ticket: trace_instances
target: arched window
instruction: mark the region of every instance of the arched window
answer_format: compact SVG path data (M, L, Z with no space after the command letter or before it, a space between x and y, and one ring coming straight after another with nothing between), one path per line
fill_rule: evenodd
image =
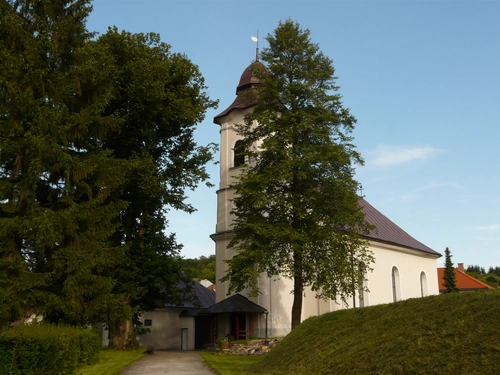
M366 281L361 283L360 282L359 291L359 307L363 307L367 306L367 302L365 300L366 296L365 289L366 285Z
M394 266L392 269L392 285L393 301L395 302L401 299L400 292L400 278L398 269Z
M240 166L245 164L245 157L243 147L243 140L239 140L235 142L234 149L233 148L234 154L234 161L233 166L236 167Z
M425 272L422 271L420 275L420 282L421 292L421 296L424 297L428 295L427 280Z

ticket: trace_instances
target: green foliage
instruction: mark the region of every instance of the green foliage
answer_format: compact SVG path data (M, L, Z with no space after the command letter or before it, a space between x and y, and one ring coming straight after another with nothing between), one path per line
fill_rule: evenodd
M498 288L500 284L500 278L497 274L493 273L489 273L488 275L487 273L484 277L485 282L491 286Z
M43 311L48 320L81 325L96 318L96 309L102 296L109 295L115 283L105 272L115 260L115 249L109 246L108 238L116 229L116 218L127 203L117 200L109 201L109 194L122 183L124 175L121 165L99 146L103 136L117 121L101 115L109 96L109 85L104 79L109 73L107 61L99 54L90 54L86 47L90 36L85 27L85 21L90 9L89 1L4 1L1 5L2 21L0 25L0 53L2 61L0 69L0 275L0 299L7 304L1 310L0 324L5 325L29 310Z
M124 296L134 311L150 311L167 303L177 303L187 300L189 289L177 289L179 282L183 281L181 269L177 256L182 246L176 242L175 235L166 233L168 225L166 214L171 208L191 212L195 209L185 202L187 189L194 189L209 178L204 165L212 159L213 146L197 146L194 140L194 132L197 122L202 120L207 109L215 106L216 102L210 100L204 91L206 87L198 68L186 56L170 52L170 46L161 42L158 34L132 34L124 31L120 33L116 28L111 28L92 44L92 48L107 50L112 64L113 91L104 112L107 115L119 118L120 124L117 130L109 132L103 142L103 148L113 153L114 157L127 167L126 181L119 190L113 192L111 199L128 201L126 209L121 212L119 230L112 236L113 246L122 246L122 260L113 273L113 278L117 281L113 292ZM116 320L123 320L123 316L107 319L112 331Z
M339 298L346 303L356 287L361 285L373 259L362 236L370 229L358 204L358 183L354 178L354 165L362 165L363 161L353 145L351 136L356 120L343 105L336 85L332 60L322 54L318 46L310 40L309 30L301 30L299 24L289 20L279 24L273 35L266 36L270 46L262 51L262 59L266 66L259 63L253 63L253 73L260 81L259 87L248 92L248 99L255 102L252 111L246 115L244 123L237 125L247 163L243 167L236 183L231 186L235 191L234 208L234 238L229 245L237 252L236 256L227 261L229 270L222 280L230 282L229 292L237 292L249 287L253 295L259 293L258 279L261 274L280 275L294 280L294 305L292 309L292 328L299 323L304 287L309 286L321 298Z
M338 311L307 319L287 336L257 365L248 373L272 375L291 374L301 375L334 373L343 374L442 374L446 375L465 374L496 374L500 372L500 363L497 359L500 349L498 338L500 334L500 323L498 309L500 302L500 292L493 291L477 293L456 293L402 301L385 305ZM223 375L227 372L219 371Z
M451 259L451 253L448 247L445 250L445 260L444 279L443 284L446 288L445 294L446 293L456 292L460 290L456 287L456 278L455 271L452 260Z
M466 273L481 281L493 287L494 288L499 288L500 284L500 276L499 276L495 273L480 274L480 273L466 271L468 272Z
M500 267L498 266L494 267L489 267L488 272L488 274L494 274L500 277Z
M24 325L4 330L0 335L0 350L2 354L0 361L0 374L21 374L25 375L46 374L73 374L78 366L95 364L98 359L102 339L95 333L88 329L81 329L43 324L35 324L31 325Z
M196 123L202 120L207 109L216 105L205 93L206 87L198 67L181 54L176 54L154 34L133 34L112 29L95 40L86 29L86 19L91 9L89 0L33 2L22 0L0 3L0 148L0 326L7 326L28 311L42 313L47 321L82 326L95 321L123 322L139 310L150 310L167 302L176 303L186 296L174 287L182 280L177 256L181 246L175 241L175 235L166 233L168 225L166 214L172 208L192 212L195 208L185 202L186 191L209 179L204 165L211 160L214 146L196 146L193 135Z
M486 274L484 267L480 267L479 265L471 265L467 267L466 270L468 273L472 273L473 272L479 275L483 275Z
M209 257L201 256L198 258L180 258L179 261L181 264L183 274L184 273L191 279L198 281L206 279L214 283L216 282L215 277L216 279L215 272L216 264L215 255L210 255Z

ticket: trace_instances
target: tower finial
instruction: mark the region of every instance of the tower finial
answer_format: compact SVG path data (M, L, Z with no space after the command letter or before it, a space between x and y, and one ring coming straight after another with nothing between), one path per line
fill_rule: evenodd
M256 42L257 43L256 50L256 61L259 61L259 56L258 39L258 29L257 31L257 36L255 37L256 36L251 36L252 41Z

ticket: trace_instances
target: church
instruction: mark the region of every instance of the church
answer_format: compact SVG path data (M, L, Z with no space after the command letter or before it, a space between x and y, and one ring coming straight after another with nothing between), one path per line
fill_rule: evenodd
M242 339L249 336L260 337L272 337L285 335L291 331L291 316L293 281L276 275L272 277L261 275L259 283L262 294L257 297L250 297L243 291L239 294L228 296L228 284L219 281L224 275L227 266L224 261L234 256L234 250L226 248L232 237L232 200L234 193L230 187L241 168L242 161L234 152L240 138L233 125L244 122L244 115L252 110L252 103L245 100L245 92L260 84L252 74L252 66L261 62L255 61L242 72L236 91L236 97L232 104L214 118L214 123L220 126L220 181L217 192L217 215L216 232L211 236L216 248L216 277L217 281L216 304L207 309L206 313L213 314L216 318L214 329L217 337L232 336L236 339ZM346 306L332 300L326 301L316 298L312 291L306 289L303 304L302 319L345 308L360 307L388 303L410 298L422 297L439 293L436 261L441 255L412 237L380 212L361 197L359 201L367 222L374 225L378 229L365 236L369 247L374 256L373 271L366 275L365 287L369 292L360 290Z

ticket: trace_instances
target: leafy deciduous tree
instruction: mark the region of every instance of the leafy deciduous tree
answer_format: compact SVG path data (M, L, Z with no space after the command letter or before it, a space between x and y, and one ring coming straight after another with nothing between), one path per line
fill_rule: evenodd
M168 224L166 213L172 208L191 212L195 209L186 202L186 190L196 188L199 183L209 179L204 165L212 159L214 146L197 146L194 140L195 125L202 120L207 109L217 105L206 96L204 80L198 68L185 55L170 52L170 46L161 42L158 34L133 34L112 28L95 42L96 48L105 48L113 60L113 91L104 114L120 119L120 125L117 131L108 133L103 143L103 148L112 152L115 158L127 167L127 178L120 190L114 192L112 199L128 201L128 206L120 215L120 230L115 233L113 246L123 246L123 261L112 275L117 282L114 291L124 297L134 312L152 310L167 303L179 303L186 299L186 288L178 289L179 282L183 281L178 255L182 245L177 244L174 234L165 234ZM125 314L110 322L112 346L123 347L124 335L114 335L116 331L123 332L123 324L130 321Z
M373 259L362 236L371 228L365 221L358 202L358 183L354 178L354 165L362 165L362 159L352 143L351 133L357 121L343 105L336 85L332 60L325 56L311 40L309 30L302 30L298 23L288 20L279 25L272 35L267 36L269 47L263 50L261 59L267 65L254 64L254 74L260 81L260 86L249 94L248 100L256 101L252 111L245 118L245 122L236 127L242 138L241 151L245 154L247 162L235 185L234 214L234 238L229 245L236 250L236 255L228 261L228 271L222 281L230 281L229 290L237 292L249 286L253 294L259 294L259 274L280 275L293 279L292 329L300 323L304 288L308 285L321 299L339 298L344 302L354 293L353 285L361 285Z
M206 279L214 283L216 282L216 262L215 255L211 255L208 257L203 256L194 259L190 258L186 259L181 259L179 260L182 266L182 271L188 275L192 279L199 281Z

